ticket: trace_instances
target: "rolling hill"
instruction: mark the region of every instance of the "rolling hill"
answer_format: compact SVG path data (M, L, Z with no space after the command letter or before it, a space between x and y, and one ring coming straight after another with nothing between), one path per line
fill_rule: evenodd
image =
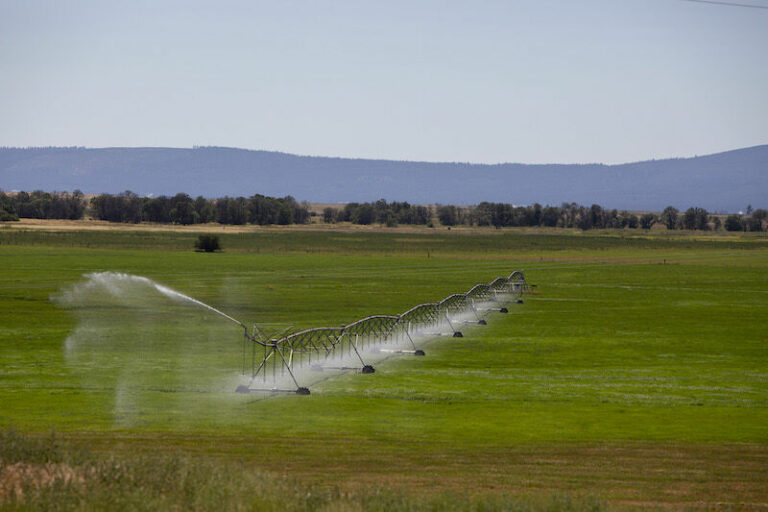
M583 204L597 203L610 208L641 210L658 210L668 205L684 208L695 205L714 211L732 212L745 209L748 204L758 207L768 207L768 144L692 158L666 159L614 165L592 164L501 164L439 163L302 156L284 153L219 147L173 148L0 148L0 189L11 190L82 191L88 193L117 193L127 190L143 195L173 194L179 192L210 197L261 194L276 196L291 195L300 200L327 203L376 200L381 198L424 204L475 204L484 200L517 204L577 202Z

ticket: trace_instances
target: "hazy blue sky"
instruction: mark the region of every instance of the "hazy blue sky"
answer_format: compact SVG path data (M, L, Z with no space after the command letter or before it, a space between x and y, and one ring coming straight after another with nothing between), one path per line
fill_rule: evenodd
M0 0L0 146L167 146L218 145L318 155L441 161L502 162L618 162L699 154L768 143L768 9L729 7L683 0L333 1L68 1ZM768 0L739 0L744 4L768 6Z

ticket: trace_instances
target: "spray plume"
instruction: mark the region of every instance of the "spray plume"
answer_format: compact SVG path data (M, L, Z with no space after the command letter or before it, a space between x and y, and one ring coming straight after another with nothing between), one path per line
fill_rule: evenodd
M113 420L118 424L130 425L147 417L167 416L167 421L188 421L190 417L210 418L223 396L228 396L240 380L237 337L233 337L230 322L212 321L206 309L244 328L241 322L211 306L145 277L117 272L84 273L82 280L62 290L50 298L77 318L76 327L65 340L63 346L67 367L78 377L82 388L112 394ZM233 350L225 349L233 339Z
M86 293L99 289L104 290L115 297L125 296L130 285L145 285L154 289L169 298L179 301L186 301L211 311L245 328L244 324L219 310L205 303L156 282L146 277L123 273L108 271L84 274L85 282L64 292L56 299L64 303L75 303Z
M146 279L160 292L173 299L185 300L214 312L244 328L246 328L244 324L228 315L213 307L198 300L183 294L179 292L143 277L140 279Z

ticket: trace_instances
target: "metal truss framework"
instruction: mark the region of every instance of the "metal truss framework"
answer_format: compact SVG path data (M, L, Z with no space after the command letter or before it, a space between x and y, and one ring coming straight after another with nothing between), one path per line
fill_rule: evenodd
M523 271L515 271L506 277L500 277L487 284L477 284L467 292L451 295L439 302L419 304L397 316L377 315L366 317L345 326L312 328L282 336L276 339L267 339L262 335L248 333L246 328L243 350L243 373L246 374L247 344L251 344L251 382L238 387L236 391L245 393L253 391L290 392L309 395L309 390L299 384L295 374L296 369L309 368L316 371L333 370L354 370L364 373L374 373L374 368L365 362L362 355L365 351L400 354L424 355L424 351L417 348L414 338L448 335L464 337L458 326L469 324L486 325L484 317L492 311L507 313L506 303L522 303L522 296L528 289ZM296 389L278 389L275 384L288 376ZM409 350L386 348L387 344L394 347L408 346ZM447 326L450 332L442 331Z

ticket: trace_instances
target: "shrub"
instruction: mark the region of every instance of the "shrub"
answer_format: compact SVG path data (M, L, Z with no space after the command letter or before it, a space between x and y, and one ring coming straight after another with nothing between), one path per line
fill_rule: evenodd
M337 219L338 215L337 210L331 207L326 207L323 211L323 221L326 223L335 223Z
M457 224L457 220L456 207L449 205L447 206L439 206L437 210L437 215L439 220L442 225L447 226L453 226Z
M753 215L744 220L744 226L747 231L751 231L756 232L762 231L762 223L761 219L757 218Z
M744 225L739 215L729 215L725 221L725 229L728 231L744 231Z
M221 250L220 242L218 235L208 234L204 234L199 236L197 241L195 243L195 248L197 251L212 252Z
M666 227L668 230L672 230L678 228L679 218L679 211L672 206L667 206L664 210L661 215L660 220Z
M0 222L11 221L19 221L19 217L14 213L11 213L4 210L0 209Z
M657 221L657 217L652 214L648 213L640 216L640 224L643 229L650 230Z
M59 462L64 459L65 453L60 441L53 431L48 437L40 437L30 436L17 431L13 427L0 431L0 466L21 462L32 463L40 463Z
M698 207L691 207L683 214L682 223L684 229L693 230L708 230L709 214L705 209Z

